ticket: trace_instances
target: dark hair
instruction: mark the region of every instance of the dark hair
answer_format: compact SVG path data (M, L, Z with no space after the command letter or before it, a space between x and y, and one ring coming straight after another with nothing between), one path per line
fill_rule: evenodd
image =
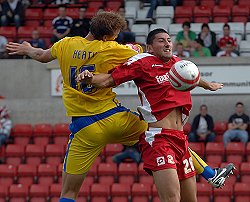
M230 27L229 24L225 23L223 27L223 28L227 27L230 31Z
M196 38L195 41L201 45L204 46L204 43L202 39L198 38Z
M190 28L191 26L190 22L186 21L184 23L183 21L182 27L187 26Z
M155 29L149 32L149 33L147 37L146 43L149 45L151 45L152 44L156 34L163 33L167 33L167 34L169 33L165 30L161 28L156 28L158 29Z
M203 23L201 27L201 29L205 28L205 27L209 29L210 29L208 24L207 23Z
M202 108L206 108L207 109L208 108L207 105L203 104L200 106L200 111Z
M243 106L245 105L241 102L237 102L235 106L237 107L239 105Z
M111 11L101 11L103 12L98 12L92 19L90 25L90 31L94 38L98 40L102 40L103 36L106 35L113 35L117 30L121 30L126 26L126 22L124 18L118 13Z

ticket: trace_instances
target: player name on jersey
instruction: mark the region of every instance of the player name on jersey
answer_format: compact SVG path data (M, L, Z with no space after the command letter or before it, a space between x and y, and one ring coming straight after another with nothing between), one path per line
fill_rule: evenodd
M79 59L81 59L86 60L91 58L95 56L94 55L98 52L92 52L81 50L74 50L72 58Z

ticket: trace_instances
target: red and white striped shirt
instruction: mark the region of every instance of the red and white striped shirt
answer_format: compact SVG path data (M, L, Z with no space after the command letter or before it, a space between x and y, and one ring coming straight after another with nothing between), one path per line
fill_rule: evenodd
M189 91L187 92L178 91L172 87L169 81L169 77L168 73L170 69L175 63L181 59L174 55L166 64L155 56L147 53L146 53L136 55L131 58L125 63L117 68L112 72L112 76L114 80L116 85L118 85L122 83L133 79L138 88L138 92L141 102L141 106L138 107L138 111L140 112L142 116L145 121L150 123L159 121L165 117L171 112L173 108L182 107L183 113L183 122L185 122L190 110L191 110L192 104L191 96Z

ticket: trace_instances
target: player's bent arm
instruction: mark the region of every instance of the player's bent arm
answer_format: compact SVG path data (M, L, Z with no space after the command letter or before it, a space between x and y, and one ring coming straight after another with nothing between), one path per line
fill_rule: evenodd
M113 87L115 84L113 77L112 78L111 74L99 73L101 74L94 75L90 72L87 70L85 70L77 76L77 81L79 82L83 82L87 84L90 84L98 88L104 88Z
M114 79L113 78L111 74L107 74L101 73L102 74L94 75L91 81L91 84L98 88L103 88L114 87L115 85Z
M200 79L198 86L203 88L207 90L214 91L219 90L217 89L221 89L223 88L223 84L219 83L212 82L208 82L202 79Z
M21 44L11 42L6 45L6 48L10 55L26 55L32 58L33 59L43 63L46 63L51 61L54 60L54 59L51 54L51 49L48 49L44 50L40 48L36 48L31 46L28 42L24 42Z

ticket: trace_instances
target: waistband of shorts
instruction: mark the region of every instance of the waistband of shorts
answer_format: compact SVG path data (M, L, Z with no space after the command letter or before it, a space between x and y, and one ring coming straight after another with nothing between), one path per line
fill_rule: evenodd
M150 127L149 126L148 131L158 131L162 133L171 133L169 132L173 133L184 134L184 131L180 130L172 129L160 128Z
M104 119L117 113L127 111L127 112L131 111L127 108L123 106L117 106L117 107L110 109L102 113L90 116L84 116L76 117L72 117L72 122L69 127L70 131L74 134L81 130L81 129L90 125L96 122Z

